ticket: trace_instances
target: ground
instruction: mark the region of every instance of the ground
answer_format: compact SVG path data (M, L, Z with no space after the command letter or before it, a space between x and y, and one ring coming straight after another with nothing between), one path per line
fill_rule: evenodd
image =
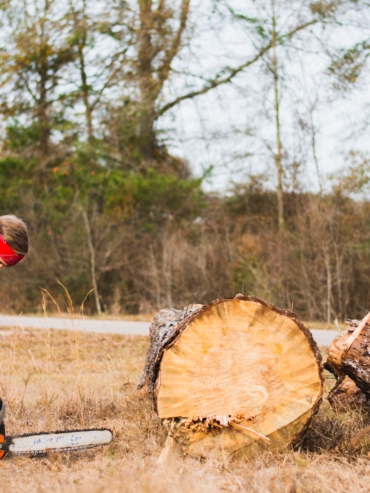
M61 453L39 458L17 457L0 462L1 479L0 492L76 492L103 493L140 492L157 493L220 492L277 493L370 492L370 456L366 444L355 457L347 457L346 446L351 436L367 423L368 417L356 411L335 416L325 401L321 407L304 442L296 449L279 454L265 453L253 459L231 462L215 462L176 458L166 466L159 466L156 462L164 443L165 433L151 406L151 401L137 393L135 387L144 364L148 341L147 337L140 337L39 330L25 330L11 328L0 330L1 393L6 396L8 405L6 424L9 435L50 430L97 427L108 427L114 430L115 438L111 446L75 453ZM329 386L334 382L328 378L325 383Z

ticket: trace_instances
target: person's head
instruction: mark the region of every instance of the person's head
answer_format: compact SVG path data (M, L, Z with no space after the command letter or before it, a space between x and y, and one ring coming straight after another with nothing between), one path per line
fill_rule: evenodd
M26 224L20 219L13 215L0 216L0 268L14 266L27 255L29 248L28 233Z

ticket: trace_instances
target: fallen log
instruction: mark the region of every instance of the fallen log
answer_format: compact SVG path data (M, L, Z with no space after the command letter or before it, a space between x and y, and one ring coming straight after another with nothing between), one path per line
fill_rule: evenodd
M139 388L151 395L156 412L170 432L164 455L167 456L172 445L180 446L182 453L194 456L231 457L252 452L256 448L283 448L299 441L321 401L323 388L320 353L309 331L290 312L281 310L256 298L238 295L234 298L217 300L207 306L191 305L181 310L163 310L156 315L150 329L151 341L144 372Z
M324 365L326 369L335 375L337 382L335 386L328 395L328 399L334 409L344 411L349 409L369 407L370 403L370 312L362 321L354 320L348 320L348 327L345 333L335 339L329 349L327 358Z
M360 432L354 437L351 440L348 447L348 452L351 456L361 444L362 439L367 435L370 433L370 426L367 426Z
M338 378L336 384L328 395L328 400L332 407L337 412L345 412L351 409L370 409L370 397L360 390L354 381L346 375Z

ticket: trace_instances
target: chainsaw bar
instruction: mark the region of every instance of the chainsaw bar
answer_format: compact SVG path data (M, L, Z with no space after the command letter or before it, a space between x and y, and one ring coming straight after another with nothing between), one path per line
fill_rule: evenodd
M0 435L0 453L15 455L37 455L52 452L63 452L83 450L105 445L107 445L113 440L113 434L111 430L102 428L104 429L65 430L49 432L34 433L17 436L10 436L5 438Z

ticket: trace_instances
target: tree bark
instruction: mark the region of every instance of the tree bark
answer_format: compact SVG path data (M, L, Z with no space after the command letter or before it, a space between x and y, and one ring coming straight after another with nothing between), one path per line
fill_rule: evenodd
M50 136L51 132L48 111L49 102L48 101L48 90L47 85L49 81L50 77L48 73L49 68L49 63L47 55L47 51L48 45L45 30L45 24L49 9L49 2L45 1L44 6L44 17L40 22L41 33L40 34L40 54L36 64L38 75L39 76L38 87L39 92L37 104L37 119L40 135L39 139L40 145L40 152L43 160L49 155Z
M153 397L154 386L157 375L157 361L160 359L163 349L167 342L175 334L175 330L180 322L201 309L204 305L193 304L186 307L182 310L173 309L164 309L155 314L149 330L151 344L147 354L146 362L143 375L138 385L138 389L142 389L143 393L150 393Z
M341 336L336 338L331 345L329 349L327 359L324 365L327 370L334 374L337 379L337 384L329 394L328 398L333 407L343 410L361 406L368 406L370 402L370 312L361 322L357 320L350 320L348 330Z
M300 439L321 401L322 393L321 355L309 331L289 312L280 310L256 298L238 295L234 298L218 300L206 306L190 305L182 310L161 310L155 317L150 329L151 341L143 376L139 384L140 391L151 395L156 411L169 431L169 435L181 448L183 453L199 457L234 457L246 454L261 448L285 448Z
M85 108L85 117L89 143L93 142L94 138L92 120L92 111L91 106L89 100L89 87L87 81L87 77L85 63L84 50L84 46L86 42L86 32L83 36L83 41L78 43L78 50L80 66L81 86L82 97Z
M275 155L275 159L277 172L277 194L278 216L278 224L280 232L284 227L284 214L283 191L283 177L282 154L281 127L280 120L280 110L279 87L279 78L277 56L276 50L277 38L276 26L275 9L275 1L272 0L272 7L273 11L272 22L273 29L272 30L272 69L274 84L274 99L275 121L276 139L277 151Z
M155 52L152 42L151 32L153 21L152 4L152 0L140 0L139 4L140 8L140 25L139 38L138 61L138 74L140 94L139 123L139 148L143 158L149 161L153 159L153 152L156 142L154 129L155 115L155 103L157 96L156 83L152 63Z
M87 237L88 245L90 256L90 265L91 279L94 292L94 295L97 312L100 316L102 312L98 287L96 272L96 262L95 251L92 239L90 223L86 210L81 206L81 212L84 222Z
M43 157L47 156L49 151L50 125L48 116L47 111L48 107L47 94L47 90L46 86L48 81L48 77L47 72L48 71L47 60L42 59L40 64L39 71L39 75L40 79L39 82L39 96L37 110L37 118L40 135L40 150Z
M323 247L324 261L326 270L327 278L327 297L326 295L327 301L327 323L330 324L331 322L331 309L332 287L332 278L330 260L329 250L329 246L327 244Z
M328 401L336 412L345 412L351 409L362 409L366 407L370 410L370 397L360 390L353 380L347 376L338 379L336 385L328 394Z

